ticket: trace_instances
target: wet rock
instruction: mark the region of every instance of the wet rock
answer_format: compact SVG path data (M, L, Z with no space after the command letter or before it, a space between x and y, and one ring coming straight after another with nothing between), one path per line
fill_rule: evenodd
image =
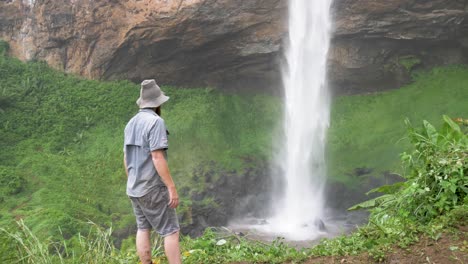
M237 232L236 235L238 235L239 237L243 237L246 235L242 232Z
M268 172L269 170L265 162L256 162L247 166L243 173L237 174L233 172L224 172L215 167L209 166L217 166L213 163L201 166L205 169L200 169L195 171L199 180L204 181L207 177L211 179L211 182L204 191L194 191L191 196L192 204L189 214L182 216L181 222L186 224L182 226L182 233L194 236L200 236L207 227L226 226L230 220L239 216L251 215L256 220L255 224L267 224L266 220L262 219L261 216L265 215L266 207L270 198L270 189L271 189Z
M364 167L362 168L357 168L354 170L354 174L357 176L361 176L369 174L374 170L370 168L366 168Z
M322 219L315 219L314 224L319 230L324 232L328 230L327 229L325 225L325 224Z
M355 172L347 175L351 181L355 183L352 187L338 182L332 182L328 184L325 191L326 195L327 207L336 209L345 210L356 204L377 197L383 194L378 193L372 193L366 196L366 193L375 188L385 185L390 185L394 183L404 181L404 178L397 174L389 172L384 172L380 174L373 173L371 168L369 174L359 174L362 172L359 168L353 171Z

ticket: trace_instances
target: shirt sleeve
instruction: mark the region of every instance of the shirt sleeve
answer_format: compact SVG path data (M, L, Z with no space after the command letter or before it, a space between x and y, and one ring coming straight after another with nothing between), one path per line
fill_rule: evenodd
M168 149L168 142L165 123L163 119L159 118L158 118L155 123L151 128L149 131L148 139L150 150L151 151L153 151L163 149Z

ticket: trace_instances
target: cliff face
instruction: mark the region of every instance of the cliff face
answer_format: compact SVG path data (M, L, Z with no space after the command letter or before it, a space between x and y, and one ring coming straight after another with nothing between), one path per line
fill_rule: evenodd
M334 34L333 45L329 55L330 67L329 73L333 86L341 88L341 91L351 93L396 87L409 80L411 71L417 68L428 68L437 65L468 63L468 1L464 0L391 0L336 0L334 8L336 23L336 30Z
M214 86L231 88L261 84L268 87L275 78L276 56L280 48L281 35L284 31L281 12L286 9L282 1L272 0L136 0L131 1L115 0L110 1L82 0L39 0L31 3L15 0L11 1L0 1L0 37L10 43L13 55L25 60L35 58L44 60L54 67L92 78L140 80L144 78L156 78L160 84L169 84L195 86Z
M287 33L287 0L135 0L131 1L115 0L2 0L0 4L0 38L9 42L12 54L24 60L33 59L45 60L53 67L92 78L140 80L144 78L155 78L162 84L197 86L213 86L225 89L275 89L281 84L279 64L281 59L283 39ZM467 62L468 41L467 0L456 0L336 0L334 5L335 27L329 58L331 85L341 92L352 93L394 87L406 82L412 69L436 65Z

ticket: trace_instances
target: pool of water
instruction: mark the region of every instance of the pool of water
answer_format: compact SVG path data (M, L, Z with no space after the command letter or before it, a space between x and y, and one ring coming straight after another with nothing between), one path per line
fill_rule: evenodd
M272 242L280 238L287 244L299 248L310 247L319 243L320 240L324 238L331 238L350 233L358 227L367 223L368 213L364 212L354 212L327 210L324 218L317 220L312 223L304 223L302 227L303 229L303 236L289 237L288 234L277 232L271 227L275 226L279 223L272 224L269 219L265 218L265 219L246 216L247 217L238 218L233 220L229 223L228 228L237 234L251 240L257 240L267 242Z

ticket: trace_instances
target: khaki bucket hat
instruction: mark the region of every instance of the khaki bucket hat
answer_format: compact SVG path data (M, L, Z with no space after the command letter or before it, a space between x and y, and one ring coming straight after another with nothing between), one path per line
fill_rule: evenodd
M169 100L169 97L165 95L164 94L160 88L156 83L154 79L149 79L151 80L144 80L141 84L140 96L136 102L136 103L139 107L140 108L154 108L158 107L164 103Z

